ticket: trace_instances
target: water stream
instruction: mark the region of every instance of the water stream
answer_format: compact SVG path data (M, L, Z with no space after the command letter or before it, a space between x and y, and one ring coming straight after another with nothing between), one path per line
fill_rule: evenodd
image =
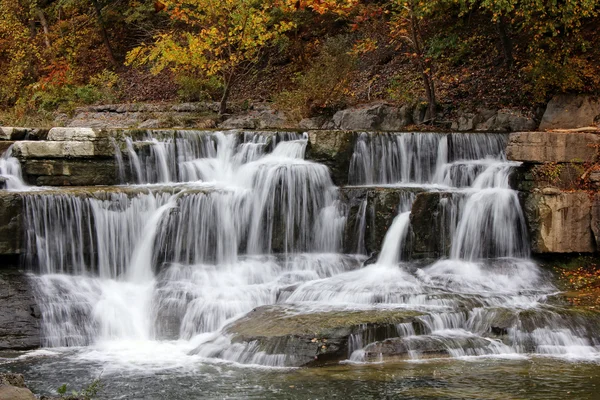
M600 335L585 318L552 302L557 291L544 271L530 260L526 225L516 192L509 187L508 176L517 164L505 160L506 134L437 134L433 133L359 134L349 170L349 183L359 186L383 186L449 193L439 205L448 235L448 254L437 260L411 260L406 250L412 234L411 208L416 196L413 190L401 193L395 219L387 232L377 261L365 266L364 238L367 203L359 205L356 254L341 254L348 212L331 180L327 167L304 159L308 139L300 133L180 132L175 141L151 136L127 141L117 159L122 182L145 187L145 193L112 191L92 196L36 193L26 197L26 261L38 289L37 297L42 315L43 345L50 349L5 362L32 374L35 384L48 392L53 368L68 359L73 372L63 376L77 381L94 371L131 376L131 387L143 398L169 398L156 393L143 395L148 376L162 376L170 383L174 375L216 384L200 383L197 390L208 390L206 398L234 397L295 398L290 389L305 379L302 372L285 372L285 384L277 383L264 367L290 367L293 355L267 351L255 343L235 343L224 327L261 305L274 305L302 314L330 312L405 310L416 316L412 322L393 325L384 338L368 330L355 332L348 340L348 363L330 384L341 386L361 372L359 364L385 361L390 347L404 349L402 359L437 365L421 367L425 376L437 369L448 376L443 385L458 385L454 367L439 357L481 364L482 371L494 364L516 376L536 358L551 356L545 363L600 362ZM364 385L364 398L377 398L378 390L408 390L406 399L447 393L436 384L421 390L378 377ZM0 175L9 177L9 188L17 188L18 164L5 154L0 161ZM236 369L249 364L260 383L244 386ZM317 398L320 388L305 382L315 396L304 394L296 398ZM244 389L234 392L222 389L233 382ZM398 380L406 383L422 373L408 374ZM174 398L193 398L176 389ZM401 369L421 370L419 364ZM477 385L487 386L483 377Z

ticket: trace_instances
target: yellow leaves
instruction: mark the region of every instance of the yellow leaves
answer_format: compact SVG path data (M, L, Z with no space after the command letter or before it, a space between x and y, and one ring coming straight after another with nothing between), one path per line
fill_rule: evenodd
M127 63L152 64L153 72L158 72L168 66L190 68L203 71L208 76L217 75L234 70L244 63L252 63L256 61L261 49L295 26L293 22L284 20L276 21L272 15L276 3L268 1L264 2L257 2L253 0L164 0L165 9L172 19L199 29L188 29L182 33L172 32L156 36L153 46L141 46L131 51L127 56Z
M353 47L350 53L355 56L360 56L364 54L368 53L377 49L377 41L368 37L367 39L361 40L354 43Z

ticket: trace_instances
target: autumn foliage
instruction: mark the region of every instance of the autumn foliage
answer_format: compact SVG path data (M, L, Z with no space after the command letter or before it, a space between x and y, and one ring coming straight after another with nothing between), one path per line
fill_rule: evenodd
M553 94L567 92L600 93L600 0L430 0L43 0L0 1L0 108L26 113L69 109L84 103L136 100L131 88L142 86L158 74L156 88L186 85L188 95L195 88L221 104L221 113L226 111L229 98L280 101L299 117L321 113L346 103L376 100L426 103L430 122L441 112L448 112L475 97L474 104L532 107L549 99ZM176 95L176 89L155 95L158 100ZM322 75L323 89L310 91Z

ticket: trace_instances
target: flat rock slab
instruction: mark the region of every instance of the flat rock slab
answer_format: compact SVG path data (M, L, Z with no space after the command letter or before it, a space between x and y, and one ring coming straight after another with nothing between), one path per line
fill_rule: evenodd
M350 310L329 311L302 313L292 307L276 306L266 306L257 308L242 318L234 322L225 329L226 333L231 334L233 343L255 343L260 351L270 354L285 354L289 366L316 365L331 362L336 362L348 356L348 342L351 335L356 334L382 339L399 335L395 325L402 323L417 323L416 318L423 313L402 309Z
M13 151L15 156L22 158L38 158L42 159L47 158L81 158L102 156L104 157L113 156L114 152L107 151L108 149L101 150L96 148L92 142L74 141L21 141L14 144Z
M507 149L507 156L509 160L527 162L542 163L547 162L568 163L566 162L581 163L593 161L597 154L597 150L596 146L600 145L600 134L581 132L518 132L510 134Z

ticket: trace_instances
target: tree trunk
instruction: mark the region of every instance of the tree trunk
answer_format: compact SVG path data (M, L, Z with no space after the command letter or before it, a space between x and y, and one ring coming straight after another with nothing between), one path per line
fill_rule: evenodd
M51 43L49 37L49 28L47 20L44 13L41 9L37 9L36 12L42 26L44 34L44 41L47 48L51 48Z
M222 115L226 113L227 111L227 102L229 97L231 85L230 79L225 82L225 85L220 103L219 110L219 114Z
M505 65L510 68L512 68L514 61L512 50L512 41L509 34L510 28L510 23L506 21L506 17L501 17L497 20L496 24L501 43L502 50L503 52Z
M104 22L102 17L101 8L97 0L91 0L94 7L96 16L103 42L108 52L109 59L115 68L119 68L119 64L116 59L113 51L106 31Z
M410 14L411 30L411 34L414 48L418 58L418 65L423 79L423 83L428 103L429 117L429 123L433 124L435 122L436 112L436 105L435 86L433 80L433 66L431 60L426 60L425 50L418 20L412 8L412 3L411 5Z

